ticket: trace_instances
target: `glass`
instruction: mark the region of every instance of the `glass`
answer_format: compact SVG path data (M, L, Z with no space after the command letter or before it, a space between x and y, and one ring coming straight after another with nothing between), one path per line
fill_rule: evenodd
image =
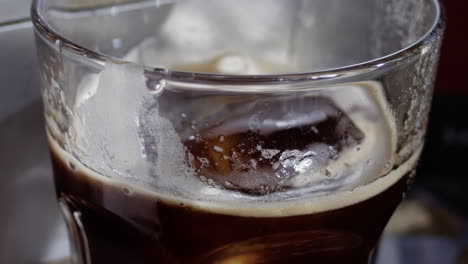
M46 128L53 164L57 196L70 233L74 263L311 263L370 263L383 229L411 183L423 143L444 24L438 2L434 0L327 0L151 1L107 0L97 1L35 0L32 11L39 55Z

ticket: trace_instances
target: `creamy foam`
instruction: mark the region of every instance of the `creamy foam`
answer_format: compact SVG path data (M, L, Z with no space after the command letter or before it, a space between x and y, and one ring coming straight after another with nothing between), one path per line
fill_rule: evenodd
M213 193L220 200L210 199L203 200L202 197L187 197L177 196L148 189L123 179L114 179L98 173L82 164L77 159L61 148L57 142L48 133L49 145L51 150L58 159L64 164L73 164L75 173L79 173L81 176L90 178L106 185L121 189L124 194L129 195L143 195L159 200L178 205L183 204L200 210L223 214L256 217L278 217L300 215L315 213L337 209L352 205L366 200L375 196L389 188L414 169L417 164L421 149L415 152L406 162L390 172L386 175L370 183L356 188L352 190L336 192L319 197L309 197L305 196L300 199L272 201L265 199L254 199L247 201L230 191L210 187ZM221 200L221 197L231 197L231 200Z

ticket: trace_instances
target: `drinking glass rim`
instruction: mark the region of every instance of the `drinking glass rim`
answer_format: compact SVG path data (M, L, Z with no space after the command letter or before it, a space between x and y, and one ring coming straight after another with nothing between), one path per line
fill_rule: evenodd
M155 74L164 79L178 81L201 84L224 84L228 83L232 85L257 84L255 85L286 83L331 81L339 79L350 78L363 75L378 70L388 68L403 61L407 61L423 52L426 52L425 45L435 38L441 35L445 26L445 15L439 0L431 0L435 8L436 13L434 21L428 30L418 39L412 43L396 51L374 59L352 64L323 70L293 73L265 74L252 75L207 73L182 71L159 67L151 67L96 51L76 43L72 40L63 36L47 23L40 11L40 5L43 0L33 0L31 8L31 17L35 30L39 32L39 36L45 39L48 44L53 45L59 41L61 52L65 53L73 57L78 57L85 60L90 60L86 63L102 69L107 61L111 61L118 64L126 64L130 63L142 66L149 74Z

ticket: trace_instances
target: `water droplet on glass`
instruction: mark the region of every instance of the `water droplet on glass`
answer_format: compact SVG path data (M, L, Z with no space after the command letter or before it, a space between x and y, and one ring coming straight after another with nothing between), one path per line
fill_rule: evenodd
M55 47L60 54L62 51L62 41L58 39L57 39L54 44Z
M181 113L181 117L184 118L188 117L187 116L185 113Z
M220 136L219 139L220 142L224 142L224 136Z
M426 52L430 51L430 46L424 46L421 51L421 53L422 55L428 53Z
M154 84L149 86L150 93L156 95L158 95L162 93L163 92L166 85L166 80L162 79L160 80Z

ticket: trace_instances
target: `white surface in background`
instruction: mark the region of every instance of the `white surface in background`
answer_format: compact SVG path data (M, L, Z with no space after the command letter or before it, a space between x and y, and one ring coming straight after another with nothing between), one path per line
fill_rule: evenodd
M14 20L19 20L27 18L29 18L30 14L30 10L31 0L0 0L0 23L2 23Z
M40 91L39 87L37 58L36 55L33 31L31 22L28 21L4 26L0 26L0 82L2 85L0 91L0 121L23 108L39 97ZM0 24L4 18L2 15L5 11L5 7L0 2ZM17 0L11 0L12 3Z
M69 241L67 236L67 232L63 225L57 225L53 231L52 229L51 235L51 239L44 252L40 262L48 263L49 262L59 261L68 258L70 254Z

